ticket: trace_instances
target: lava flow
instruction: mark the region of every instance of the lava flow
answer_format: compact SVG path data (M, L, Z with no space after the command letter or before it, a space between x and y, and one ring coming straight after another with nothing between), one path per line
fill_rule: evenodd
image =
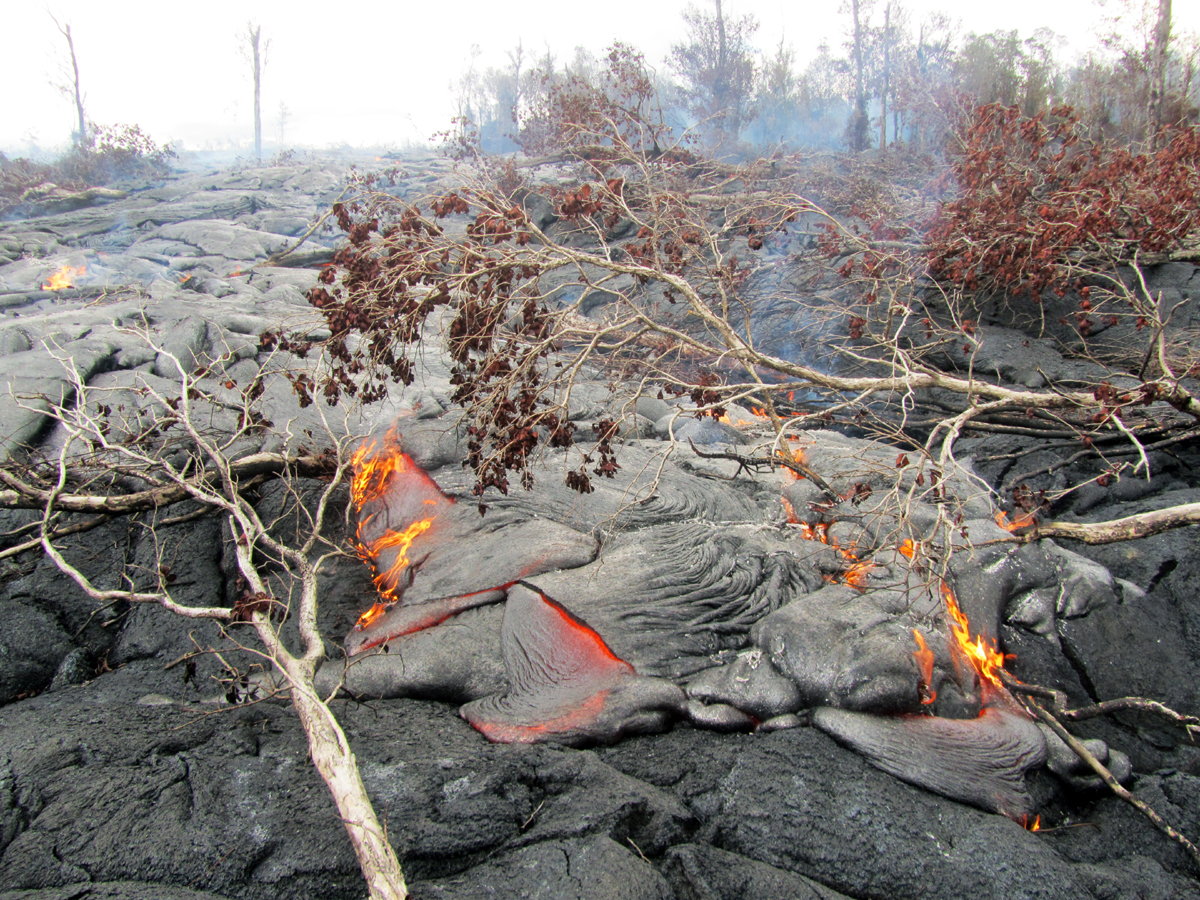
M374 583L382 599L360 618L358 625L363 629L379 618L387 607L398 600L406 587L412 562L409 553L414 541L433 527L439 505L452 502L437 486L401 449L399 438L393 430L380 439L367 439L350 458L354 473L350 487L352 504L358 517L355 545L359 554L375 570ZM404 528L378 527L382 522L407 522ZM382 558L390 555L391 561L385 565Z
M42 289L56 291L72 287L74 279L81 277L86 273L86 266L73 267L65 264L49 276L48 281L42 284Z

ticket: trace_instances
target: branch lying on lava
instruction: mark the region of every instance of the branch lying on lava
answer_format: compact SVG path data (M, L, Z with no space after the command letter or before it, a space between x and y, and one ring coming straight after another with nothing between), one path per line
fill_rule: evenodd
M1179 713L1156 701L1135 697L1120 698L1073 710L1067 709L1067 698L1064 692L1043 686L1023 683L1002 669L998 673L1005 686L1015 695L1027 711L1051 730L1085 763L1089 766L1111 791L1144 814L1158 829L1181 845L1196 862L1200 865L1200 848L1171 826L1151 807L1122 786L1109 769L1080 741L1065 728L1060 719L1077 721L1122 711L1141 711L1156 714L1184 727L1190 738L1194 729L1200 729L1200 718ZM1038 697L1050 701L1051 711L1047 709L1032 697Z

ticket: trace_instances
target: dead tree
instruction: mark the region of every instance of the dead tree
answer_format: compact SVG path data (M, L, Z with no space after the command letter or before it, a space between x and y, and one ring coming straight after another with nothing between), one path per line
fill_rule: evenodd
M35 544L96 603L156 604L181 617L213 619L228 628L248 623L259 641L255 651L273 673L264 684L277 686L296 711L307 739L313 763L330 791L374 900L405 900L407 891L400 864L370 801L349 743L328 702L314 687L314 675L326 652L317 624L318 577L326 562L344 553L323 534L326 520L350 465L349 438L329 431L329 448L321 454L258 453L234 458L237 448L266 425L255 404L263 389L264 373L239 389L214 367L190 371L143 332L142 336L161 358L170 359L175 369L175 391L163 392L150 383L135 384L127 391L141 406L114 411L106 392L88 387L67 358L62 361L74 379L74 403L50 406L64 436L55 458L44 466L9 466L0 471L0 506L40 510L40 533ZM198 607L173 600L168 566L158 565L153 588L100 590L59 552L58 539L115 516L158 510L184 500L223 518L230 530L242 591L232 606ZM324 482L296 541L284 540L257 512L245 492L266 478L294 478L319 476ZM299 646L291 646L280 626L289 619L297 624ZM59 518L68 513L90 513L90 519L64 525ZM222 417L227 427L214 429L201 424ZM130 481L145 486L129 494Z
M1171 29L1171 0L1158 0L1158 11L1155 27L1150 76L1151 80L1149 98L1148 122L1151 135L1151 148L1157 150L1160 140L1160 133L1164 124L1163 117L1166 89L1168 54Z
M251 22L247 24L247 29L244 37L252 70L254 101L254 143L256 160L261 163L262 157L261 82L262 71L265 66L266 54L270 41L261 42L261 26Z
M80 85L80 74L70 24L61 25L55 17L51 15L52 19L60 32L66 39L68 46L73 76L71 85L62 87L63 92L73 96L77 117L77 130L75 136L76 147L82 149L89 147L91 143L91 138L88 132Z

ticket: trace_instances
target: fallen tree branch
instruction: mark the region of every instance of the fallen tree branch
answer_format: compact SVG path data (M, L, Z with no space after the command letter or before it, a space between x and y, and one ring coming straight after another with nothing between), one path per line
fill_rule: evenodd
M1200 523L1200 502L1137 514L1119 519L1093 523L1071 522L1050 522L1038 523L1028 536L1028 541L1044 537L1059 537L1073 539L1089 544L1103 544L1130 540L1149 536L1178 528Z
M1184 848L1196 864L1200 866L1200 849L1183 835L1166 822L1152 807L1137 798L1119 783L1108 769L1048 711L1035 701L1030 701L1025 705L1084 761L1115 794L1140 811L1161 831Z
M57 494L54 501L55 508L63 511L97 513L111 516L129 514L170 505L193 496L183 484L169 484L158 488L126 494L102 495ZM327 476L334 470L329 458L316 456L287 457L277 453L258 453L230 463L229 469L232 476L239 479L252 479L265 475L278 475L286 472L307 477ZM0 467L0 480L10 488L0 492L0 508L17 509L44 509L53 492L25 483L7 470ZM188 481L194 485L211 484L221 473L207 471Z

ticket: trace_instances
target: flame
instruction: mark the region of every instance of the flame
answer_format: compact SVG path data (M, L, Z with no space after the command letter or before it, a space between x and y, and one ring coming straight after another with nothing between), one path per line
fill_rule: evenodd
M840 546L835 535L831 536L829 532L832 523L822 522L811 524L799 520L791 503L785 498L781 498L790 524L797 525L800 536L803 540L815 541L836 549L848 563L845 570L835 575L825 575L823 579L833 582L844 583L861 590L865 590L868 584L869 573L875 568L875 564L868 560L859 560L853 544L847 547Z
M184 274L180 276L180 284L185 283L193 277L193 275L189 273L190 274Z
M1016 532L1032 526L1036 524L1036 517L1035 512L1025 512L1018 516L1016 520L1009 522L1007 515L1004 511L998 511L995 516L996 523L1001 527L1010 532Z
M46 282L42 284L42 289L56 291L72 287L73 283L72 279L82 277L86 272L86 266L73 267L65 264L52 274Z
M383 446L374 437L364 442L351 457L351 463L354 473L351 483L351 500L356 511L361 510L364 504L377 499L383 495L393 474L408 472L408 457L400 451L400 442L393 428L385 434Z
M438 488L401 449L400 437L393 427L381 439L371 438L364 441L353 453L350 460L354 473L350 483L351 502L355 511L361 514L367 504L384 498L389 492L399 489L395 476L414 472L436 492ZM379 563L380 555L386 552L395 552L395 556L387 570L378 570L373 582L385 602L394 603L407 585L400 579L409 564L408 551L416 539L434 526L438 504L451 501L438 492L438 497L422 497L421 506L434 508L428 510L429 515L413 522L401 531L388 527L376 538L368 541L363 534L382 512L377 510L359 518L355 539L356 550L363 559L375 566ZM359 620L364 627L382 613L369 611L370 621Z
M1003 688L1003 684L996 673L1003 668L1004 656L997 650L994 640L989 647L981 634L971 639L969 624L967 618L958 605L953 590L943 581L941 587L942 596L951 620L951 629L954 637L963 653L985 680L996 687Z
M1021 822L1022 826L1031 832L1037 832L1041 830L1040 821L1040 814L1034 817L1033 822L1030 822L1028 816L1023 816Z
M377 601L371 608L362 614L355 626L356 628L363 629L368 627L382 616L387 609L388 605Z
M808 464L806 453L804 448L789 442L789 448L791 451L791 461L803 466L807 466ZM803 475L785 467L785 477L794 481L803 479ZM789 458L787 452L780 448L779 455L785 459Z
M227 277L231 278L233 277L237 277L243 274L243 272L241 269L237 269L232 272L228 273Z
M434 520L430 517L413 523L403 531L399 532L389 530L365 548L372 558L377 557L381 552L391 549L397 549L397 556L391 567L375 576L374 582L381 595L387 597L392 595L399 576L409 564L407 552L412 543L418 536L431 528Z
M764 418L768 418L769 416L765 408L755 407L750 407L750 411L757 417Z
M917 547L916 543L910 539L906 539L901 542L897 549L904 556L909 559L913 559L915 555Z
M793 390L788 392L788 398L789 402L794 402L794 395L795 391Z
M934 662L934 654L928 647L922 635L916 628L912 632L919 649L912 653L919 669L919 694L923 705L932 704L936 699L937 693L931 686Z

